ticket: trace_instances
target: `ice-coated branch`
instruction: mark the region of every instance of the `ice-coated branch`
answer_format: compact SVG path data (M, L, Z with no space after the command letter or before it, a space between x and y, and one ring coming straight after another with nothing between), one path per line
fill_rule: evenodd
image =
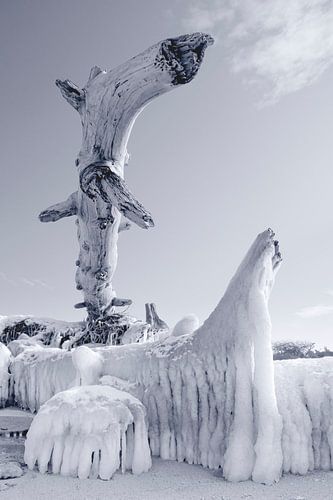
M42 222L53 222L57 221L62 218L72 216L77 214L78 201L77 196L77 192L74 192L63 202L53 205L40 213L39 216L39 220Z

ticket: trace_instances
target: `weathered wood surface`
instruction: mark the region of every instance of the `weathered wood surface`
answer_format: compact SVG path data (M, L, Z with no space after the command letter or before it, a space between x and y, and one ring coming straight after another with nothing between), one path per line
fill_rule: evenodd
M73 192L64 202L61 202L50 207L39 214L39 218L41 222L54 222L59 220L59 219L77 214L78 201L77 200L77 192Z
M155 45L111 71L103 71L96 66L92 68L87 84L82 89L69 80L57 80L56 84L64 97L80 114L83 132L82 146L76 161L80 180L78 190L65 201L52 206L40 213L41 222L56 221L64 217L77 215L77 231L80 248L76 277L77 288L83 292L84 300L74 307L86 307L90 321L100 320L113 314L116 306L125 305L117 297L112 285L112 280L117 264L117 249L118 233L129 227L128 223L120 223L121 215L144 229L154 226L151 215L131 193L123 179L125 166L128 160L127 143L134 121L142 109L154 98L174 88L178 85L188 83L196 74L202 61L206 47L214 41L209 35L198 33L165 40Z

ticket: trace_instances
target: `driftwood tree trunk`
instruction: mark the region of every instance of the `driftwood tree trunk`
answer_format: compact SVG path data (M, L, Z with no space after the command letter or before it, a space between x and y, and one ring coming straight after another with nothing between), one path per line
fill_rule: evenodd
M77 262L76 287L83 292L84 300L74 307L87 309L90 322L102 321L113 313L116 307L130 304L131 300L118 298L112 285L112 280L117 264L117 247L118 235L121 230L130 228L128 222L121 223L121 216L145 229L154 226L152 216L131 193L124 181L124 168L128 159L126 146L135 119L148 102L178 85L186 83L193 79L198 70L204 54L205 48L213 42L212 37L199 33L162 41L120 66L110 71L103 71L97 67L92 67L87 85L82 89L69 80L55 81L64 98L79 112L83 131L82 146L76 161L79 177L79 189L70 195L67 200L52 206L41 213L39 217L42 222L56 221L64 217L75 215L80 250Z

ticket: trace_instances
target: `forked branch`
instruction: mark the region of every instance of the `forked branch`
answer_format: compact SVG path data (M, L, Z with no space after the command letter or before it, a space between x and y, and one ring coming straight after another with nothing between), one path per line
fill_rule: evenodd
M104 202L115 207L127 218L142 228L146 229L155 226L151 214L145 208L132 194L129 190L124 180L110 169L108 165L100 165L92 164L84 169L80 176L80 186L82 190L89 198L94 199L100 196Z

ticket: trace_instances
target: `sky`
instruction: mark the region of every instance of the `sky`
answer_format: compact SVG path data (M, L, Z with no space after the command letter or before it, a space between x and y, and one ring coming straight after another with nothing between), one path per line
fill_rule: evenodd
M145 109L135 123L128 147L131 157L125 173L126 181L133 193L153 215L156 227L147 231L134 227L120 235L118 265L114 279L117 295L134 300L129 313L144 319L144 302L155 302L160 316L171 325L186 314L195 313L202 322L216 306L237 267L256 235L268 227L275 229L284 259L271 296L270 306L274 339L304 339L333 347L333 272L332 257L333 235L332 187L333 181L332 114L333 2L324 0L269 0L181 0L160 1L108 0L0 0L0 61L1 83L0 101L1 175L0 202L0 315L28 314L75 321L82 319L83 313L72 306L83 299L75 287L74 275L78 248L73 217L54 223L40 224L37 213L64 199L77 187L78 179L74 163L80 145L81 129L78 114L64 101L54 83L56 78L69 78L79 85L85 85L91 67L112 68L162 39L201 29L214 35L216 42L207 52L199 74L191 83L158 98Z

